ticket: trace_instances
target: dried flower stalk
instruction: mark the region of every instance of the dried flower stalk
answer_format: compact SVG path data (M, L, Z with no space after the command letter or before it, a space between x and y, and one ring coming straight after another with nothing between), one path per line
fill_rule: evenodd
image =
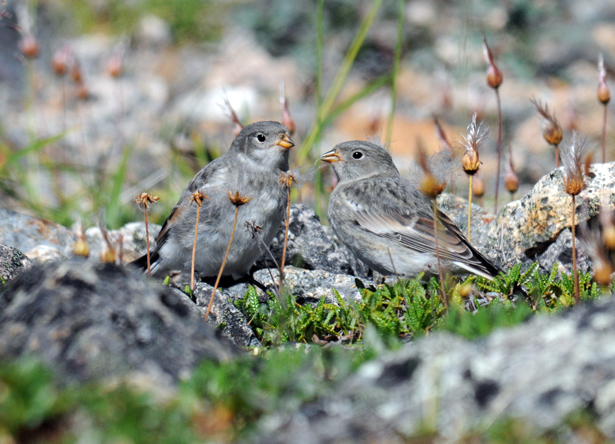
M210 298L204 319L207 320L212 306L214 297L222 276L224 268L228 258L234 237L238 216L238 212L240 207L250 201L252 199L241 195L238 190L234 195L229 191L228 193L228 197L231 203L235 206L235 210L234 221L230 238L228 246L222 263L219 272L212 292Z
M598 65L599 77L599 84L597 94L598 99L603 106L603 114L602 137L602 162L605 163L606 161L606 137L607 115L607 106L610 100L610 90L606 81L606 71L604 65L604 60L602 52L599 57Z
M588 154L586 145L584 140L577 140L577 134L574 132L571 145L562 151L562 160L564 168L563 173L563 182L566 193L572 196L572 211L571 216L573 269L575 290L575 301L579 302L580 298L577 267L576 254L575 221L576 197L586 186L585 180L587 160Z
M151 275L150 250L148 216L150 204L159 202L159 197L147 193L143 193L135 197L134 200L138 206L144 213L146 234L147 261L147 265L148 275Z
M469 190L468 223L468 241L471 241L471 216L472 194L472 178L478 171L481 163L479 156L479 147L488 135L488 131L482 128L482 125L477 123L477 113L474 113L471 121L467 128L466 136L462 135L461 145L464 149L464 153L462 156L462 165L464 172L469 176Z
M503 74L495 64L492 52L486 41L486 38L483 34L483 50L486 61L488 65L487 74L487 83L494 91L496 96L498 115L498 127L497 150L498 156L497 165L494 208L494 213L497 213L500 177L501 169L501 152L502 130L501 99L500 101L499 88L503 81Z
M204 199L210 199L207 195L201 191L198 191L192 194L190 201L190 204L195 203L197 204L196 216L195 229L191 262L191 277L190 288L192 292L194 289L195 261L196 248L198 235L198 229L200 217L200 211Z

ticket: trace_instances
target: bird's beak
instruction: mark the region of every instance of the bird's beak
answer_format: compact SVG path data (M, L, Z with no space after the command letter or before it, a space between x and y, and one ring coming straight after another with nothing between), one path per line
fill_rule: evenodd
M333 163L342 160L342 159L335 149L332 150L327 152L320 157L320 161L321 160L328 163Z
M284 134L280 140L277 144L278 145L284 148L289 149L296 145L294 143L291 139L288 134Z

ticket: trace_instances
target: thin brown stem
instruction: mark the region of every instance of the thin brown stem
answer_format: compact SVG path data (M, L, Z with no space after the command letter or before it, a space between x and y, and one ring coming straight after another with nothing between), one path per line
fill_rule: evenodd
M495 90L497 102L498 118L498 129L497 150L497 154L498 154L496 179L495 194L494 213L497 213L498 201L499 188L500 176L501 154L502 128L502 124L501 105L499 91L497 88Z
M606 138L607 116L607 106L605 103L604 108L603 115L602 136L602 163L606 163Z
M559 168L559 147L557 143L554 148L555 148L555 154L556 168Z
M438 220L437 215L437 203L436 199L433 200L434 216L434 226L435 248L436 254L439 274L443 301L445 308L448 308L448 303L446 295L444 288L444 281L439 252L438 236L437 229Z
M471 239L471 213L472 197L473 193L472 186L473 177L471 174L469 177L469 196L468 201L469 199L468 212L468 240L470 243Z
M236 208L234 220L231 236L229 242L226 253L220 268L210 299L206 312L205 317L205 321L207 320L212 306L214 297L220 281L231 247L234 237L238 216L239 206L237 204Z
M194 288L194 284L195 264L195 257L197 241L199 221L200 217L200 207L202 206L197 204L196 216L195 231L193 246L192 254L191 267L191 275L190 288L193 292Z
M288 187L287 206L287 211L285 225L285 233L283 249L281 262L280 266L279 287L279 292L280 296L282 295L283 279L284 267L286 256L288 238L289 230L290 212L291 192L290 186Z
M148 216L147 207L144 212L145 220L146 239L147 257L147 264L148 276L151 276L151 263L150 252L149 231L148 220Z
M580 299L579 288L578 276L577 269L576 252L575 231L575 200L576 196L572 194L572 247L573 269L574 276L575 298L575 302L578 303Z

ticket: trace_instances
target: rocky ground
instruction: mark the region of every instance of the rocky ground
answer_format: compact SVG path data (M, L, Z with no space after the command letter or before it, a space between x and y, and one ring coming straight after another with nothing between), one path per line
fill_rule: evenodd
M329 394L290 411L272 413L261 421L258 442L344 442L352 437L355 442L401 442L427 428L452 441L487 426L500 417L517 417L530 422L532 428L544 431L567 419L573 413L590 407L602 432L615 439L612 392L614 351L611 345L615 312L611 297L583 305L559 316L539 318L512 330L500 330L480 342L470 342L445 333L436 333L367 363ZM100 228L85 230L92 253L88 260L71 255L77 235L67 228L39 219L6 210L0 220L0 245L0 274L4 282L0 298L0 359L35 356L51 367L61 381L121 380L142 387L170 390L202 360L227 361L260 343L244 315L233 303L248 290L245 283L218 291L208 323L202 321L213 287L199 282L191 297L184 292L188 277L181 275L167 287L126 266L100 262ZM529 194L503 208L496 218L484 216L478 207L474 217L476 246L505 267L513 263L538 261L546 270L557 260L563 272L570 268L570 218L562 216L546 229L533 221L552 216L553 206L531 204L547 200L555 207L568 206L569 197L562 191L560 170L542 178ZM360 300L356 279L368 286L378 279L344 249L308 206L296 205L292 207L285 283L300 304L316 303L321 297L335 305L334 288L345 300ZM594 166L588 188L582 194L577 212L581 221L596 217L603 208L595 202L602 190L613 194L614 163ZM142 253L145 247L143 223L134 223L108 234L118 250L120 238L125 261ZM449 194L440 197L440 207L462 226L468 203ZM279 271L271 266L269 253L256 264L255 278L276 291ZM282 230L272 245L271 254L279 261ZM580 267L590 270L592 263L579 248ZM150 234L153 238L157 229L151 226Z
M70 33L64 17L78 18L79 8L42 1L34 25L16 0L0 3L0 101L7 104L0 117L0 360L34 356L50 367L62 384L128 381L141 387L173 393L201 362L229 362L262 345L242 311L234 303L248 291L245 284L219 289L208 322L202 321L213 287L200 282L191 295L184 291L189 279L181 274L164 286L125 265L145 252L145 227L131 201L136 194L149 189L161 195L161 208L151 216L159 222L199 166L229 147L233 130L222 105L226 97L244 121L281 118L277 90L284 79L300 144L312 124L316 107L312 3L274 0L237 8L230 2L218 2L216 34L211 40L178 44L177 23L149 12L138 15L130 29L116 35L103 26ZM472 244L505 270L518 263L528 268L535 260L546 274L557 262L559 273L570 273L572 265L571 198L563 190L561 169L554 169L554 151L545 144L530 96L547 100L563 126L565 145L573 128L588 136L591 147L599 148L602 108L596 99L598 52L603 53L608 73L615 68L615 8L608 2L553 2L495 5L489 2L406 1L406 20L391 151L402 172L407 171L419 136L431 152L438 148L431 114L440 115L450 141L457 140L475 110L492 130L480 156L488 206L472 204ZM609 296L551 317L543 317L473 342L440 331L369 361L329 393L260 419L255 442L403 442L427 430L453 442L504 417L519 418L527 427L545 431L581 410L591 412L601 433L615 441L613 345L615 306ZM325 213L308 180L292 208L284 284L300 304L337 303L333 288L348 302L361 298L357 285L377 285L383 278L367 269L335 237L313 208ZM486 34L506 79L500 89L504 119L504 146L512 151L521 187L510 204L507 192L500 195L500 211L491 214L495 164L495 97L486 85L480 31ZM378 17L339 96L342 101L390 70L395 46L395 9L388 4ZM325 131L312 157L341 141L383 133L390 103L390 90L381 87L344 111ZM325 3L324 88L329 88L366 7L339 0ZM582 226L615 209L615 163L592 164L586 188L577 198L576 221ZM455 166L448 193L439 197L439 208L467 233L466 177ZM283 241L282 226L268 252L254 265L255 278L275 292ZM60 51L78 60L83 78L80 83L52 72L51 58ZM30 61L19 56L18 44L28 30L38 35L40 56ZM591 249L577 230L577 257L580 270L595 270ZM101 255L109 246L95 220L111 221L108 235L117 263L101 263ZM83 235L90 249L88 260L74 256L73 249L81 235L79 217L86 226ZM120 76L110 76L108 61L121 59ZM607 161L615 157L611 125L607 137ZM96 2L101 16L113 14L111 2ZM149 232L152 244L160 227L150 223ZM58 137L37 148L38 140ZM333 184L324 174L324 189ZM43 213L64 225L40 217Z

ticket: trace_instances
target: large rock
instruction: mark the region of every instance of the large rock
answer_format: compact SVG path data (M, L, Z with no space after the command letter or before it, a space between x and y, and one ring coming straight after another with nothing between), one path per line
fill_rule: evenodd
M322 225L319 218L311 207L301 204L291 206L288 240L285 265L290 265L311 270L323 270L331 272L359 276L367 276L368 268L361 262L344 246L337 240L330 229ZM281 262L284 239L285 224L283 220L278 233L271 243L270 250L277 263ZM268 252L265 252L254 266L254 270L277 267Z
M57 254L67 257L71 255L74 244L77 238L73 232L62 226L47 220L34 217L8 210L0 208L0 244L13 247L21 251L27 256L32 252L40 251L39 247L43 246L46 251L57 250ZM40 252L33 255L38 257Z
M207 323L218 329L224 337L228 338L237 345L242 347L259 346L260 342L249 325L245 317L241 312L233 303L234 296L220 287L216 292L208 318ZM204 319L213 289L214 287L204 282L199 282L194 284L193 297L195 302L191 302L197 309L200 318ZM183 290L186 285L180 285L173 290L185 298L189 297ZM238 296L242 297L248 289L245 285L245 290Z
M122 263L129 263L147 253L146 231L144 222L133 222L125 225L117 230L108 230L108 236L114 247L119 253L121 243L122 257ZM90 256L96 260L100 259L104 241L101 231L99 227L91 227L86 230L85 234L86 240L90 249ZM156 238L161 228L160 225L149 223L148 229L150 244L150 251L153 250L156 244Z
M206 325L191 301L178 295L169 288L155 283L140 273L125 267L76 259L37 266L23 273L0 293L0 359L34 355L56 371L61 380L69 381L143 375L163 385L170 385L187 376L202 359L226 360L233 356L235 349L229 341L219 338L214 329Z
M395 352L362 365L357 372L329 394L305 405L296 413L280 412L267 418L261 423L264 433L258 442L281 443L291 442L303 444L352 442L361 443L375 442L402 443L428 429L434 431L445 441L455 442L468 434L501 419L516 417L530 428L547 429L561 424L569 415L588 407L597 417L597 425L611 438L615 438L615 298L607 298L586 304L559 316L540 316L516 328L499 330L482 341L472 342L444 333L436 333L407 345Z
M489 227L489 242L492 248L506 253L509 262L534 260L552 244L563 230L571 227L571 218L572 198L564 191L561 167L544 176L522 199L510 203L500 210L496 220ZM591 168L592 177L587 179L587 188L577 196L575 221L577 224L596 216L600 210L600 204L604 193L608 193L609 211L615 207L615 162L604 164L594 164Z
M342 298L348 301L360 302L362 297L360 292L356 285L356 277L350 275L342 274L321 270L307 270L289 266L284 268L284 290L296 296L299 303L317 303L320 299L325 298L327 303L338 304L337 300L334 294L334 289L339 293ZM279 269L269 269L267 270L260 270L254 274L255 279L262 283L276 293L279 291ZM365 286L373 285L373 282L366 279L361 279Z
M32 262L17 249L3 245L0 245L0 287L12 280L19 274L32 266Z

